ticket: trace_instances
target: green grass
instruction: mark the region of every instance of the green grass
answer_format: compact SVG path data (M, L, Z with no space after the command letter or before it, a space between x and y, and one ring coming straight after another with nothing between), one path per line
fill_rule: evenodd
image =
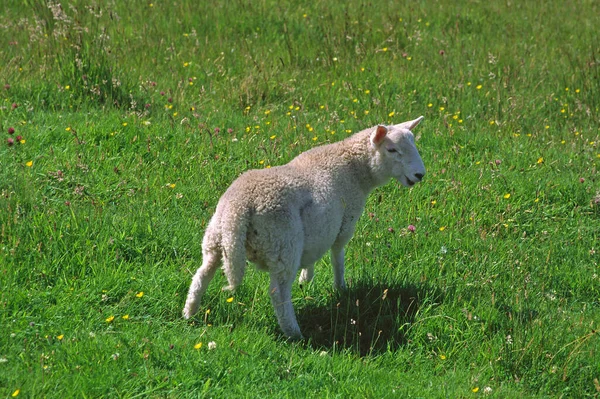
M0 31L0 396L32 397L462 397L598 397L600 393L600 177L600 77L599 4L593 1L547 2L311 2L145 2L104 4L79 0L52 11L43 0L1 1ZM267 292L268 275L251 270L234 296L220 292L225 277L217 275L204 298L199 317L188 323L180 315L192 273L201 264L201 237L221 193L244 170L282 164L313 146L331 142L378 123L398 123L421 115L427 119L418 127L418 146L428 171L424 182L407 191L393 182L373 193L346 253L348 292L333 292L329 259L318 262L314 283L292 292L305 342L287 343L279 332Z

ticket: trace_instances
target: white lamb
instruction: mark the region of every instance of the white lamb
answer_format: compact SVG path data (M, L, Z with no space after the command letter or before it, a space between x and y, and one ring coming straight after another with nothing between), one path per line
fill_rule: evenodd
M344 289L344 247L352 237L356 223L363 211L368 193L393 178L409 188L425 176L425 168L414 142L412 131L421 121L422 117L390 127L381 125L361 131L337 143L316 147L301 154L286 165L265 169L247 171L236 179L220 199L203 238L203 263L194 275L182 314L187 320L197 312L200 299L221 263L229 284L222 289L233 290L242 282L246 267L246 257L259 268L270 273L270 295L280 327L285 335L292 339L301 339L302 335L294 313L291 297L292 282L301 268L300 283L313 279L315 264L330 248L335 288Z

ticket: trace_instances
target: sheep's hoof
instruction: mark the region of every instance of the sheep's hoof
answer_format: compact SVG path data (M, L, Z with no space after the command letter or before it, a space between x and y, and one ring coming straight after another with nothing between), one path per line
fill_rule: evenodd
M222 286L222 291L230 291L228 292L234 291L235 287L231 286L233 285L228 285L223 287Z
M287 337L287 341L292 342L296 342L304 340L304 339L303 335L299 332L297 334L289 335Z
M182 315L185 320L189 319L196 313L190 310L191 309L184 308L182 312Z

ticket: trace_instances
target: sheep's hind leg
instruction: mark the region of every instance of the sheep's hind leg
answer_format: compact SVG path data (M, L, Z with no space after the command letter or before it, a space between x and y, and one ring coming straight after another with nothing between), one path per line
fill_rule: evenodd
M196 313L198 309L201 297L206 291L208 285L213 278L220 265L220 257L221 255L219 251L214 251L210 252L206 251L203 255L203 264L196 272L192 280L184 308L183 313L184 318L188 319Z
M314 268L315 266L316 265L312 264L303 268L302 268L299 279L299 284L309 283L311 282L314 276Z
M270 295L273 306L281 329L285 335L291 339L298 340L303 338L301 331L297 322L293 307L291 293L292 285L294 278L294 273L282 271L278 272L271 272Z

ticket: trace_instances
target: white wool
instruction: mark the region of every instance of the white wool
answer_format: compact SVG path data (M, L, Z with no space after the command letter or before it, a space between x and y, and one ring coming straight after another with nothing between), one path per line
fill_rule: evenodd
M291 303L291 287L298 270L302 269L300 282L310 281L314 274L314 264L330 249L334 275L334 287L344 289L344 247L352 237L356 223L363 211L368 194L375 188L394 178L407 187L423 179L425 168L415 145L412 130L424 117L393 126L377 126L361 131L340 142L313 148L301 154L286 165L265 169L247 171L234 181L220 199L203 238L203 264L194 275L183 312L185 319L197 313L200 299L221 264L230 285L223 289L233 290L241 283L246 267L246 259L256 264L257 268L270 273L270 296L282 331L289 337L295 339L303 338Z

